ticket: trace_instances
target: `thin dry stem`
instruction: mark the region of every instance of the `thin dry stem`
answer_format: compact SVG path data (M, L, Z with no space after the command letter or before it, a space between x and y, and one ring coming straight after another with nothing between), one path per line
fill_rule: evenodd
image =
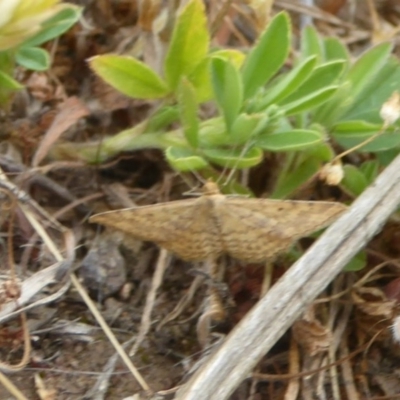
M8 392L16 398L16 400L29 400L28 398L24 396L22 392L9 380L7 376L5 376L1 371L0 373L0 382L8 391Z
M30 359L31 349L30 333L27 325L26 314L22 312L20 317L21 321L21 326L23 331L24 347L24 352L21 360L18 364L14 365L8 364L9 363L0 362L0 371L7 372L16 372L21 370L25 368L28 363Z
M342 373L342 380L346 383L344 386L347 393L347 398L353 400L359 400L360 398L358 391L355 384L353 372L352 367L350 360L346 359L341 365ZM342 340L340 346L340 353L341 357L347 357L349 353L347 345L347 340Z
M119 355L138 382L145 391L149 391L150 388L144 379L136 368L132 363L128 356L104 319L100 313L75 275L76 274L71 274L71 281L75 288L81 296L85 303L88 307L110 341Z
M364 141L358 144L334 157L332 161L331 160L331 164L334 164L347 155L363 147L371 142L372 142L378 137L383 134L385 130L385 126L383 126L377 133L368 138Z
M169 253L166 249L161 249L159 255L158 260L156 265L156 269L153 275L152 284L149 292L146 299L146 303L142 314L141 323L136 341L129 353L131 357L135 354L151 327L151 314L153 310L158 290L163 281L164 274L167 267L169 263Z
M289 374L295 375L299 373L300 369L300 354L299 350L298 345L292 337L289 352ZM290 380L288 385L286 389L284 400L288 400L297 399L300 389L300 383L299 378L295 378Z
M203 276L197 275L193 281L192 281L191 285L183 297L179 301L172 311L159 323L156 329L158 331L165 325L169 322L175 320L191 303L198 288L204 283L205 277Z

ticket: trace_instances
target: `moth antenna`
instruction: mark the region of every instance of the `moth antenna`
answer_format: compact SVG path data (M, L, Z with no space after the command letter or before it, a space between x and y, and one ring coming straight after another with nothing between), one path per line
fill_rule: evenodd
M206 183L207 182L197 171L193 170L191 171L195 178L196 178L197 182L194 187L190 179L188 179L187 175L183 174L184 173L178 172L177 174L184 182L188 187L189 189L182 194L185 196L193 196L197 197L201 195L202 192L201 189Z
M192 172L195 177L201 184L202 185L206 184L207 180L204 179L197 171L193 170Z

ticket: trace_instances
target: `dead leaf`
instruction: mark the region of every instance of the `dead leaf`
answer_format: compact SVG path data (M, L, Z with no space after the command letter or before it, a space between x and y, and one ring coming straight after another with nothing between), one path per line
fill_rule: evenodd
M80 119L85 116L89 115L89 109L76 97L69 97L60 107L60 111L54 119L50 127L44 136L32 160L32 166L36 168L47 155L52 145L58 140L62 133L63 133Z

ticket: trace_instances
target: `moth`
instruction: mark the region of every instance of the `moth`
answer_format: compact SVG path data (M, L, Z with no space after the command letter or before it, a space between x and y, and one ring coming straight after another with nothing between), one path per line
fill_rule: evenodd
M245 198L241 197L228 197L220 193L217 183L209 181L204 185L201 197L107 212L92 216L88 222L101 224L124 232L142 241L150 241L174 253L184 260L193 261L207 260L210 256L213 260L223 254L227 254L237 259L247 262L261 262L272 258L288 249L296 240L324 227L340 216L347 207L340 203L330 202L296 201Z

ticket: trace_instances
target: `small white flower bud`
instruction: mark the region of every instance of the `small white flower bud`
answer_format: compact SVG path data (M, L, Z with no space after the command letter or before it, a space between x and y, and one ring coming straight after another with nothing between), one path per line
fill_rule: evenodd
M380 115L384 122L385 126L392 125L400 116L400 95L398 91L395 91L391 96L382 106L380 110Z
M319 173L319 179L325 181L325 183L329 185L334 186L338 185L342 180L344 176L344 171L342 165L340 161L338 161L334 163L328 163L323 166Z

